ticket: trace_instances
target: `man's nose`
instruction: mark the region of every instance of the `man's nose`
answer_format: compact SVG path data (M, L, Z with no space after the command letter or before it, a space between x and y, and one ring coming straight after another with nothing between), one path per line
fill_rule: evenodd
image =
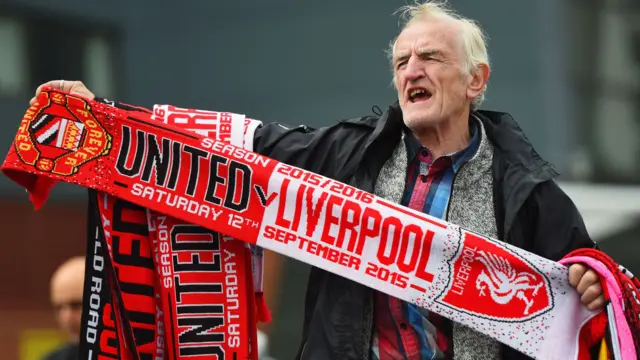
M405 76L408 81L414 81L424 77L424 69L419 59L415 56L411 56L407 61L407 65L405 71Z
M61 322L66 323L70 321L72 319L74 310L68 306L64 306L59 310L58 315Z

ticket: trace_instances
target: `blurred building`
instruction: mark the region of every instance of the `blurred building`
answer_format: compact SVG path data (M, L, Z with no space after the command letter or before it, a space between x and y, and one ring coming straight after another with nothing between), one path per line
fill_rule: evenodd
M0 148L7 148L36 85L50 79L81 79L98 95L147 106L157 103L240 112L261 120L321 126L342 118L371 114L374 104L383 108L394 101L389 67L383 51L399 29L393 13L405 0L371 2L367 0L308 2L291 0L261 1L194 1L179 3L163 0L147 2L60 0L52 3L33 0L3 0L0 9ZM555 163L563 174L562 185L582 210L591 233L615 258L632 268L640 266L636 241L640 236L638 209L640 172L640 2L636 0L450 0L457 9L480 22L488 32L493 69L485 108L510 112L517 119L543 157ZM23 191L4 177L0 177L1 238L5 247L0 254L0 281L3 285L0 308L0 331L0 347L10 352L3 358L18 359L17 343L22 329L54 325L46 300L48 276L59 261L84 250L84 190L61 184L52 195L52 202L37 214L30 209ZM275 280L270 301L276 320L268 327L270 354L279 359L291 359L298 346L307 266L271 255Z

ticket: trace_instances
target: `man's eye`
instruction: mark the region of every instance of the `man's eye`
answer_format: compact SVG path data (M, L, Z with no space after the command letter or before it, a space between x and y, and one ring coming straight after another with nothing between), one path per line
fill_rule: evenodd
M405 60L406 61L401 61L396 64L396 69L398 69L404 66L405 64L406 66L407 61Z
M441 61L436 56L432 55L426 55L421 58L425 61L431 62L434 61Z

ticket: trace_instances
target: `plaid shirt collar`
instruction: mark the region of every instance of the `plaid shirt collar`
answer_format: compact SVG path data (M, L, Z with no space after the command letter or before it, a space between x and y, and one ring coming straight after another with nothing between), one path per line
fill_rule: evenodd
M455 152L442 156L450 159L454 172L457 172L462 164L469 160L475 153L478 147L480 140L480 131L478 131L479 124L477 123L479 120L472 116L469 122L469 128L471 136L471 139L465 148ZM419 142L411 131L404 125L404 137L409 163L412 163L420 151L424 150L429 151L429 149L423 146Z

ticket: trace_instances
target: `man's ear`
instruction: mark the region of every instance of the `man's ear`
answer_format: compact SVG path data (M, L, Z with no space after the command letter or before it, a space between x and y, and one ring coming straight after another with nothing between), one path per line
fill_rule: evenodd
M482 91L486 88L490 75L490 69L488 64L481 63L477 65L471 73L472 78L467 90L467 96L472 99L475 98L482 93Z

